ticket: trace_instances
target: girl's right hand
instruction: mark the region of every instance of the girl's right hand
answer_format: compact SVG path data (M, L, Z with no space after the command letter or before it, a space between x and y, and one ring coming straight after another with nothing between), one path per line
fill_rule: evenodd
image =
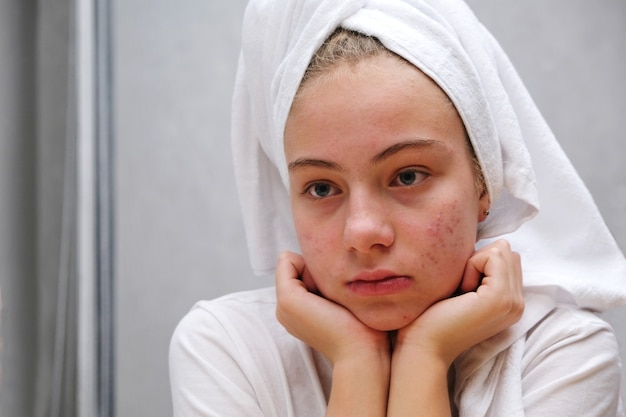
M276 281L277 303L276 315L278 320L286 329L291 334L323 354L331 363L335 364L344 359L353 359L360 354L367 356L376 355L389 355L389 339L387 333L372 329L364 325L347 309L319 295L314 282L307 270L302 256L291 252L283 252L279 257L276 270Z

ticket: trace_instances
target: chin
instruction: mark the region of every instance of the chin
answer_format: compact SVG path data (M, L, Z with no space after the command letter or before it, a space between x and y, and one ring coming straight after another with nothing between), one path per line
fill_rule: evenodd
M368 312L364 314L355 314L358 319L369 328L380 331L392 331L400 329L412 323L421 314L405 314L396 312L387 314L374 311L372 312Z

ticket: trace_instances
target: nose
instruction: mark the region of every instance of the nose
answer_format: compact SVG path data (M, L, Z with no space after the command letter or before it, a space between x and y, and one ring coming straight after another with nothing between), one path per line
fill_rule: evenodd
M345 247L349 250L363 253L367 253L373 250L390 247L393 243L395 238L394 230L390 220L388 210L380 199L375 196L369 195L358 195L352 194L349 201L344 230L344 241Z

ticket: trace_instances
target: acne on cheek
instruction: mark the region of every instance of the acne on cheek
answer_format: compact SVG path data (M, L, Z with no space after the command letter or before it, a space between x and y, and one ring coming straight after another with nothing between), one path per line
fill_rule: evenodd
M424 233L424 239L428 241L427 248L420 256L420 261L424 270L431 271L432 276L441 278L436 280L437 286L447 298L454 293L460 284L467 261L473 250L474 239L466 236L469 232L467 226L463 220L463 214L455 210L456 204L443 209L427 223Z
M440 241L443 241L447 237L453 235L456 229L460 223L460 219L456 217L449 219L444 219L443 213L439 213L435 219L428 225L427 230L427 234L432 237L436 238Z
M463 239L459 233L465 233L463 229L461 218L456 212L457 204L452 204L440 212L426 225L425 233L431 243L430 250L423 255L430 263L439 264L442 258L442 252L455 252L463 248L468 239Z
M452 239L459 231L459 227L461 223L461 218L456 212L456 204L454 203L438 213L431 221L426 228L426 232L428 236L436 239L436 243L444 247L450 242L454 243L460 241L456 238Z

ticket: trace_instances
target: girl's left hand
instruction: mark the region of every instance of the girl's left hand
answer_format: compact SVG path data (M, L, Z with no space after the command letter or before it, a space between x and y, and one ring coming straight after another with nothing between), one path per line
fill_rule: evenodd
M507 241L500 240L475 252L468 260L460 288L464 294L440 301L434 304L412 323L399 331L396 342L396 348L408 347L434 355L449 365L466 349L493 336L509 327L521 318L524 308L520 254L512 251Z

